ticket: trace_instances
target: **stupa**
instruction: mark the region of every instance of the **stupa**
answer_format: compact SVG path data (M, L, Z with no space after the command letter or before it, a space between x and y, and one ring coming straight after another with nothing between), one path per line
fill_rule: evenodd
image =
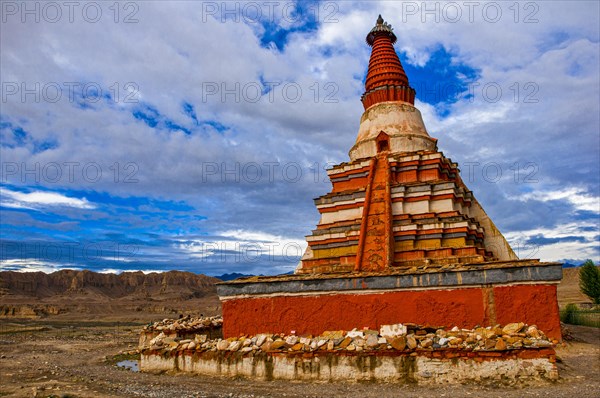
M222 303L224 321L223 332L225 338L242 334L275 333L319 334L327 330L348 330L366 327L376 329L384 324L409 323L468 328L520 322L536 325L550 337L561 339L556 287L562 276L562 264L518 259L506 240L460 177L459 167L437 149L437 140L429 135L419 111L414 105L415 94L393 45L397 39L391 26L380 17L365 39L372 48L362 101L364 108L356 141L349 153L350 161L333 167L327 172L332 184L331 192L314 200L322 218L307 239L308 247L294 275L246 278L219 284L218 290Z

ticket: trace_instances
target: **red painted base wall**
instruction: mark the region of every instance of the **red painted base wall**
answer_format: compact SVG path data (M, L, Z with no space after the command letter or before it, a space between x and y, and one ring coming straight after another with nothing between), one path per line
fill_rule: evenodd
M548 337L560 340L562 339L560 325L560 321L556 287L555 285L516 285L518 286L494 287L494 293L496 322L503 325L514 322L524 322L530 325L537 325L540 330L544 331Z
M265 298L245 298L225 300L222 304L224 321L223 334L225 338L246 334L271 333L290 333L293 329L298 335L308 334L317 335L327 330L348 330L365 327L376 329L385 324L402 323L414 323L426 325L471 328L478 324L484 326L514 322L524 322L531 325L535 324L551 338L561 339L559 317L555 285L518 285L504 287L445 290L402 291L373 294L335 294L316 296L276 296Z

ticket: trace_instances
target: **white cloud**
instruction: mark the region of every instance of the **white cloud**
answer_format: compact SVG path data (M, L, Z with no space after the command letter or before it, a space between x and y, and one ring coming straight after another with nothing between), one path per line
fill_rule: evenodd
M575 209L585 211L600 213L600 197L591 195L583 188L576 188L573 187L554 191L536 191L522 195L518 199L522 201L535 200L543 202L557 200L565 200L572 204Z
M3 196L1 204L6 207L36 209L43 209L47 207L52 207L56 206L77 208L82 209L93 209L96 207L85 198L79 199L66 196L55 192L39 191L28 192L28 193L13 191L2 187L1 194Z
M168 272L165 270L148 270L144 269L136 270L127 269L109 268L104 268L102 269L94 271L100 273L120 274L124 272L135 272L140 271L145 274L155 273L159 273Z
M33 258L23 258L21 259L12 259L0 260L0 268L3 270L7 270L25 272L39 272L50 273L64 269L80 270L83 268L70 266L65 266L62 264L44 261Z
M29 87L56 82L63 87L63 99L57 102L25 100L18 94L3 103L2 116L30 134L23 146L1 147L2 161L28 165L71 162L100 164L105 175L95 184L75 174L75 182L47 184L46 188L92 190L118 196L137 196L185 201L211 219L204 225L217 243L301 243L319 219L310 199L327 192L331 185L307 178L293 185L279 179L250 184L215 181L203 182L202 164L210 163L231 165L277 161L304 164L348 161L347 152L355 140L362 108L359 99L371 49L363 41L379 13L395 27L398 51L405 50L414 65L425 65L434 49L444 45L456 62L480 71L479 87L495 82L503 88L503 97L496 103L487 102L477 90L472 100L463 99L450 106L448 117L440 117L433 106L418 102L430 134L439 139L439 147L456 162L535 162L539 169L534 193L520 197L524 209L550 202L553 197L571 204L578 210L597 211L597 199L588 192L597 192L599 87L597 2L538 2L537 23L522 23L529 10L520 9L520 20L515 24L510 3L501 3L504 18L496 24L484 21L480 4L473 23L467 20L467 9L458 23L436 23L430 15L423 23L422 14L406 15L406 2L337 2L336 23L321 23L315 32L294 32L282 53L260 46L261 25L218 21L202 15L202 2L141 2L135 24L114 23L107 7L103 19L94 25L76 17L76 23L21 23L19 14L3 24L1 65L4 82L24 83ZM273 103L266 96L256 103L232 96L206 96L206 83L233 85L258 82L262 80L299 83L304 93L298 102L285 101L277 87ZM9 207L45 208L58 206L94 210L94 203L52 192L4 192L2 203ZM137 104L123 102L128 81L137 84L136 97L159 110L163 116L192 131L191 135L154 129L131 116ZM118 103L90 102L85 109L69 101L64 82L97 82L106 93L119 87ZM182 110L183 101L194 105L199 120L216 120L227 128L222 134L209 127L197 127ZM124 169L116 183L109 166L135 164L137 183L123 184ZM504 198L482 202L488 213L504 215ZM324 103L324 83L335 83L337 103ZM527 82L536 83L538 103L524 103ZM33 142L56 141L58 145L49 151L37 151ZM480 201L489 185L470 186ZM538 221L532 219L511 232L529 231ZM18 176L6 182L18 185L32 185ZM320 91L316 102L311 87L316 83ZM509 192L512 187L499 184L498 191ZM514 83L520 88L518 100L514 100ZM556 217L548 206L544 219ZM494 218L500 228L506 216ZM280 18L275 21L283 27L287 23Z
M188 252L193 256L199 258L204 258L217 255L222 252L234 252L233 256L239 260L251 260L260 256L265 256L269 258L278 257L282 257L290 259L301 257L308 244L303 240L283 237L266 233L259 231L237 230L231 230L220 233L214 237L208 237L204 239L196 239L178 243L177 247Z
M540 258L545 261L560 261L566 259L591 259L596 263L600 262L600 254L598 250L598 237L599 231L597 223L589 222L579 222L558 225L552 228L541 228L507 233L506 238L520 258ZM532 239L535 243L535 239L540 237L542 238L542 244L532 243L528 240ZM556 242L544 243L543 240L556 240Z

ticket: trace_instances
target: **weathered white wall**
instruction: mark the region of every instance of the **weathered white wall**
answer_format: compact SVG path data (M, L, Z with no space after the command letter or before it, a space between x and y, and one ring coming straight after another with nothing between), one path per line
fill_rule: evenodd
M242 376L265 380L275 379L317 381L371 381L428 384L497 381L508 384L517 384L521 382L550 381L558 379L557 368L548 358L484 360L480 362L470 359L436 359L420 356L363 356L327 355L308 358L264 354L259 356L223 355L214 355L207 357L188 354L174 356L162 356L158 354L141 354L140 369L145 372L180 371L205 375L228 376Z
M351 160L376 156L377 152L375 140L382 130L390 137L390 149L392 153L424 151L436 151L436 140L429 136L425 127L420 111L410 104L397 101L379 103L369 108L363 113L356 142L349 154Z

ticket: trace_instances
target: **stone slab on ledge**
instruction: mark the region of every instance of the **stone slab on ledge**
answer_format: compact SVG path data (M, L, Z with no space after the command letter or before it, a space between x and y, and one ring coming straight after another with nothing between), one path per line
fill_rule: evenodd
M392 269L386 272L373 272L325 274L288 275L269 277L252 277L217 283L217 293L223 301L231 297L249 295L266 295L276 293L300 294L326 291L337 292L368 290L390 290L424 288L443 288L479 285L542 282L558 283L562 278L562 263L544 263L533 260L518 260L507 262L491 262L468 265L461 264L456 266L436 267L424 267L398 270Z
M558 379L558 372L555 363L555 351L551 348L543 349L525 349L500 352L474 352L462 353L449 350L426 351L410 354L388 353L369 354L359 353L338 353L328 352L316 354L298 353L264 353L251 355L234 352L213 352L201 353L190 351L176 351L168 352L147 350L141 353L140 369L144 372L178 371L212 376L243 377L262 380L296 380L330 382L335 381L347 382L362 381L371 381L401 383L415 383L421 385L445 383L456 384L472 382L517 385L550 382Z

